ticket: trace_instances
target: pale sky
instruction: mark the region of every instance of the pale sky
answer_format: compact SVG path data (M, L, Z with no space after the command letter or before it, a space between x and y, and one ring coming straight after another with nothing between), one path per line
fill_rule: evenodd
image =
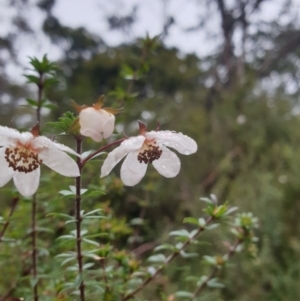
M204 7L204 0L99 0L57 0L53 13L59 19L62 24L73 27L84 26L91 32L100 35L109 46L115 46L120 43L134 40L137 37L143 37L148 32L150 36L159 35L162 31L163 25L163 21L166 15L174 15L177 25L170 29L169 35L164 41L167 46L172 47L176 47L183 53L195 53L201 57L212 53L221 42L220 38L220 18L216 12L208 14ZM61 53L58 48L50 43L48 39L44 37L40 29L41 23L45 16L36 8L32 4L32 8L26 13L31 21L31 26L40 33L37 38L24 37L18 41L19 55L20 60L23 66L28 66L28 56L36 56L40 57L46 52L50 60L54 60L58 59ZM121 16L130 11L135 4L139 5L137 15L138 19L129 36L119 31L109 31L106 19L108 13L120 15ZM253 18L269 21L277 19L279 11L285 0L264 1L261 7L261 11L254 15ZM0 10L1 25L4 24L0 29L0 35L7 30L4 22L13 16L13 10ZM205 20L206 24L205 31L185 32L182 29L197 25L198 20ZM299 14L300 8L300 0L292 0L295 13ZM10 75L16 75L16 67L10 66L9 71ZM235 2L235 0L227 0L228 5ZM37 0L29 0L30 3L34 4ZM216 38L211 38L212 34L216 34ZM237 32L236 41L240 40ZM235 51L239 51L238 44ZM251 26L249 30L255 30ZM285 22L284 17L281 22ZM211 5L215 5L213 1Z

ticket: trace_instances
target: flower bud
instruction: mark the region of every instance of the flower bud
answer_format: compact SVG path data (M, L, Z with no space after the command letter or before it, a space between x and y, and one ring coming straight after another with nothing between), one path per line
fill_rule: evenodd
M97 103L96 103L91 106L84 105L80 106L73 101L72 102L74 107L79 113L79 118L80 134L84 136L91 137L94 141L99 142L104 138L105 139L111 136L114 130L115 120L115 114L119 113L120 109L106 108L102 108L104 101L104 96L100 96Z
M80 111L79 115L80 133L84 136L91 137L94 141L99 142L104 138L105 139L111 136L114 130L115 119L114 115L101 108L97 109L93 107L88 107Z

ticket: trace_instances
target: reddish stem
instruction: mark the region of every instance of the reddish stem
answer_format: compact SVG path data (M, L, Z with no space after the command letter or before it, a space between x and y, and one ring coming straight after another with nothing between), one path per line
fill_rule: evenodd
M127 139L128 138L124 138L117 140L113 142L102 147L93 153L88 156L82 161L81 162L81 167L80 165L81 169L88 161L101 152L105 150L110 147L120 143Z
M76 195L75 202L76 234L77 257L78 265L78 271L80 275L83 275L83 265L81 243L82 238L81 237L81 224L82 220L81 213L81 171L83 164L82 166L81 158L78 157L77 160L78 168L79 166L80 176L76 178ZM85 286L83 277L79 287L80 293L80 300L83 301L85 300ZM76 150L78 154L81 154L82 150L82 142L81 138L76 138Z

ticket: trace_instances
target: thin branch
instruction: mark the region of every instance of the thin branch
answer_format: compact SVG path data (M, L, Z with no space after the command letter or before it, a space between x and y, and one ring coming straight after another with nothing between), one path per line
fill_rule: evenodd
M210 272L206 279L202 282L200 286L199 285L195 291L194 291L193 295L190 300L191 301L193 301L201 292L206 286L210 279L211 280L213 278L219 269L216 265ZM234 245L230 247L229 251L223 256L224 259L229 260L235 253L237 248L243 241L243 239L239 238L237 240Z
M118 140L117 140L113 142L102 147L93 153L88 156L83 160L82 160L80 164L80 168L84 168L83 167L87 162L98 154L110 147L123 142L123 141L127 139L128 138L123 138Z
M41 113L41 108L43 95L44 83L44 73L40 71L39 70L39 75L38 92L37 106L36 113L36 120L38 125L38 129L40 133L40 129Z
M81 224L82 220L81 213L81 174L82 164L81 159L79 156L77 159L77 163L79 168L80 174L80 176L76 178L76 195L75 202L76 234L76 241L77 253L78 269L79 275L83 276L83 265L81 245L82 238L81 235ZM82 279L82 280L79 287L80 295L80 300L83 301L85 300L85 286L83 278ZM76 152L81 155L82 149L82 141L80 137L79 136L76 140Z
M34 301L39 301L38 290L37 267L37 247L36 243L37 239L36 225L37 221L37 203L36 192L33 196L32 201L31 225L32 231L31 230L32 241L32 269L33 277L34 281L33 290ZM37 99L36 120L37 124L35 125L39 135L40 131L41 111L42 100L43 96L44 83L43 85L44 78L44 76L43 72L39 71L39 75L38 92Z
M199 227L196 233L191 237L184 243L183 244L180 249L179 249L168 257L163 264L163 265L158 268L155 272L155 273L148 277L143 283L130 293L126 295L122 299L122 301L124 301L128 300L138 293L140 291L159 274L162 270L186 248L199 234L205 230L205 227ZM205 226L209 224L213 221L213 217L209 217L206 221Z
M4 241L3 240L4 235L7 229L10 222L10 218L12 217L14 211L19 200L19 197L14 197L12 201L12 204L10 210L9 215L6 221L3 226L2 230L0 234L0 242Z
M36 196L36 192L33 196L32 201L32 210L31 219L32 217L31 223L32 233L31 231L32 239L32 269L34 282L33 289L34 301L39 301L38 292L37 265L37 250L36 241L37 237L36 226L37 203Z

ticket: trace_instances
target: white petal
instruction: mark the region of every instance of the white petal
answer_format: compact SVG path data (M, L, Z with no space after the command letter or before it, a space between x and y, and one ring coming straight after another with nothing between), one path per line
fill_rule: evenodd
M162 151L162 155L161 156L158 160L154 160L152 164L153 164L154 168L163 176L167 178L172 178L176 176L179 172L180 171L181 163L177 155L173 152L168 149L168 148L161 146Z
M79 117L80 128L93 128L95 129L99 127L102 127L105 121L106 116L107 117L104 112L100 112L104 110L97 110L91 107L84 109L80 112Z
M93 140L97 142L101 142L103 139L103 135L98 133L98 132L93 129L89 128L81 128L80 131L81 135L83 135L83 136L92 138Z
M14 176L13 177L14 183L18 191L25 197L33 195L37 190L39 185L40 173L40 167L37 168L37 169L33 171L28 173L20 172L16 171Z
M5 149L7 148L3 147L5 148L0 148L0 170L1 168L0 177L0 187L2 187L9 182L12 178L15 172L12 168L8 166L8 163L5 158Z
M115 148L112 152L109 153L102 166L101 170L101 174L100 176L101 178L108 175L116 164L122 160L128 153L135 151L141 148L144 142L145 138L144 136L138 136L136 137L132 137L122 142L119 147Z
M78 154L72 149L71 148L59 143L55 142L48 138L44 136L39 136L34 138L31 144L33 148L38 149L36 150L50 149L54 149L63 151L77 156L81 156Z
M115 118L115 116L111 114L110 118L108 118L104 125L103 133L103 137L106 139L111 136L114 130Z
M152 131L146 133L146 138L149 139L154 139L160 144L162 144L166 146L171 147L178 151L180 153L185 155L189 155L196 152L197 150L197 143L191 138L181 133L179 133L168 131Z
M45 149L39 153L39 159L42 159L44 164L53 170L62 175L69 177L78 177L80 174L79 169L77 164L70 156L63 152L59 150L51 149Z
M28 142L28 140L32 139L33 135L31 133L27 132L21 134L20 132L14 129L6 127L7 126L0 126L0 146L7 145L15 145L17 141L21 139L26 142Z
M148 164L142 163L139 162L137 158L139 151L135 151L128 154L123 163L121 169L121 179L126 186L133 186L139 183L144 176L146 172Z

